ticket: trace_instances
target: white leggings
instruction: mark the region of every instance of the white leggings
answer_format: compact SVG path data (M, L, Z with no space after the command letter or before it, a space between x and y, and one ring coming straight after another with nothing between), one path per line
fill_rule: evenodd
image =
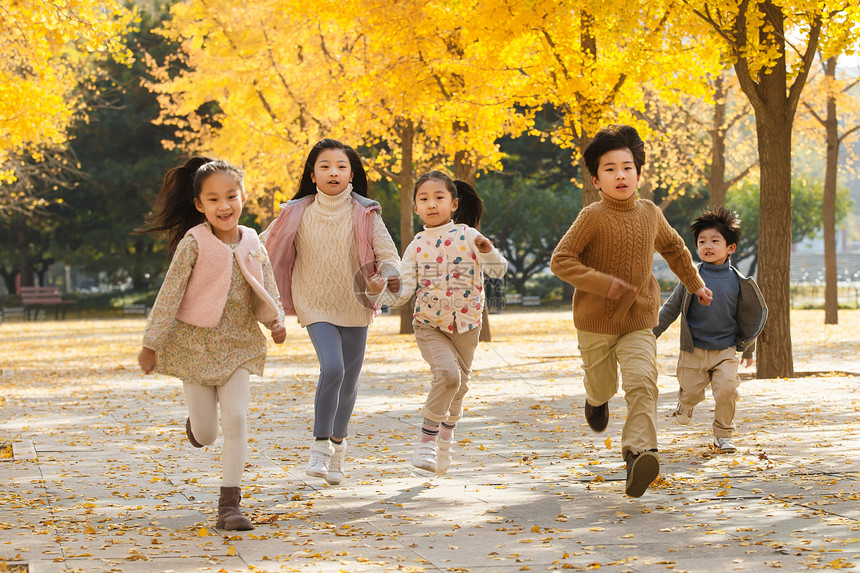
M239 367L231 376L226 383L220 386L207 386L184 382L183 386L193 434L198 443L209 446L216 441L218 434L218 402L221 406L221 425L224 436L224 440L221 457L222 461L222 486L227 487L237 487L241 485L241 478L247 455L247 415L250 397L249 371Z

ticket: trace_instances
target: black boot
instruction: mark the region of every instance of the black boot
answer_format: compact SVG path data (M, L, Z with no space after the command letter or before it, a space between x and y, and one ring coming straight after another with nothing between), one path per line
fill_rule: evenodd
M244 516L239 508L239 504L241 496L241 487L221 487L216 528L227 530L236 530L241 531L254 529L252 522L248 518Z
M190 418L187 418L185 427L187 436L189 441L194 448L199 448L203 447L203 444L200 444L195 438L193 434L191 429Z
M590 427L596 432L603 432L607 426L609 417L608 408L608 402L605 403L599 406L591 406L586 400L584 409L586 419Z

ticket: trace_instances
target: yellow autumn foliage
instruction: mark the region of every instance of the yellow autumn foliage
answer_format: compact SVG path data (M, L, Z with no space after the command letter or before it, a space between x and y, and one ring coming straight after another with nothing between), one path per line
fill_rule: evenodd
M69 124L84 114L83 88L88 88L95 75L94 63L99 59L113 57L121 60L130 56L119 41L122 33L132 25L132 14L119 0L17 0L5 3L0 10L0 50L4 54L0 61L0 182L10 182L13 176L4 165L11 154L31 153L38 160L40 149L65 146Z

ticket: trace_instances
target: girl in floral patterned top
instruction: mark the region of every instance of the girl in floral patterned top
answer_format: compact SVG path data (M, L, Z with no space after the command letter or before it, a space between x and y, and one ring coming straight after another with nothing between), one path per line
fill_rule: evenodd
M172 260L148 320L138 361L145 373L158 372L182 379L189 414L185 426L188 439L194 447L214 444L218 433L218 403L221 408L221 426L225 436L221 457L223 474L216 527L229 530L253 530L252 522L239 509L241 479L247 453L247 412L250 399L249 374L262 374L266 353L266 343L257 321L270 328L273 341L279 344L285 340L284 314L268 257L254 230L238 224L245 199L242 171L226 162L202 157L195 157L167 172L156 202L155 216L141 230L145 232L161 232L166 235Z
M507 271L507 262L491 241L472 228L479 223L483 208L481 201L473 187L462 181L456 181L440 171L432 171L418 178L413 191L414 209L424 223L424 230L416 235L404 253L400 270L400 291L396 300L386 300L386 291L381 296L379 301L394 306L403 304L416 294L413 325L417 344L432 373L432 383L422 411L423 423L420 440L411 461L416 467L440 474L446 473L452 459L453 431L462 414L463 398L467 392L473 357L478 343L484 304L483 275L501 279ZM371 282L377 282L367 292L381 291L384 283L382 278L372 277Z

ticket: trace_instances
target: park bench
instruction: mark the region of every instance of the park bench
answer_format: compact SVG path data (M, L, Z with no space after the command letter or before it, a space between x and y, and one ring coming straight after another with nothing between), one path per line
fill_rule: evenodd
M30 320L32 315L36 320L40 310L44 310L47 318L47 308L52 307L54 310L55 318L59 319L61 315L65 318L66 308L71 304L75 305L79 315L79 309L75 300L63 300L60 289L53 286L35 287L21 286L18 292L22 305L25 310L27 316L27 320Z

